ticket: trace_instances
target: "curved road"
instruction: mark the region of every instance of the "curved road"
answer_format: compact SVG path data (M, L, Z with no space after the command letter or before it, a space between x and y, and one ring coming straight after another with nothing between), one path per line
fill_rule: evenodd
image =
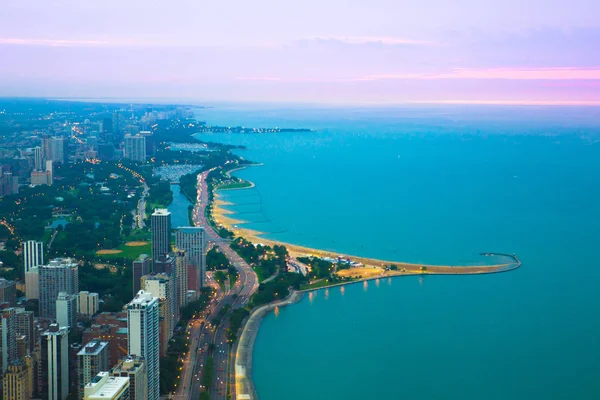
M210 391L210 398L217 400L226 400L229 388L231 398L235 398L235 384L233 377L234 355L227 340L227 329L229 325L229 317L233 310L245 306L251 296L258 288L259 284L256 274L248 264L230 247L228 242L220 238L205 218L206 206L208 202L208 191L206 180L209 170L198 175L198 191L196 204L193 213L194 225L204 227L208 240L214 243L236 269L239 276L232 288L227 287L225 292L218 291L207 309L201 316L201 320L193 320L190 324L188 332L191 340L189 349L181 373L181 380L176 392L173 397L177 399L197 399L204 388L201 387L203 369L209 356L213 357L213 380ZM215 328L210 322L217 318L225 305L231 306L222 318L222 322Z

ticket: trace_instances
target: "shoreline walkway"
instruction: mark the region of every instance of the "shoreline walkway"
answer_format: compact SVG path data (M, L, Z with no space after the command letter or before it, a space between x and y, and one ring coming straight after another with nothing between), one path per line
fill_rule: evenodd
M522 264L520 260L515 254L495 253L489 253L481 253L482 256L505 256L513 259L514 263L474 268L473 272L423 271L419 273L413 272L393 274L364 278L351 281L335 283L327 286L296 291L291 291L289 296L284 299L264 305L252 310L243 327L242 333L238 342L235 353L235 373L236 399L243 400L259 400L252 377L253 350L256 338L264 317L269 313L277 308L294 304L300 301L305 293L317 290L326 289L333 287L348 285L371 280L404 276L425 275L459 275L499 273L512 271L519 268Z
M253 400L258 399L252 377L252 361L254 345L258 331L264 317L269 313L277 308L293 304L301 300L303 293L296 291L291 291L289 295L284 299L261 306L252 311L245 324L237 346L235 360L235 373L236 399L245 400Z

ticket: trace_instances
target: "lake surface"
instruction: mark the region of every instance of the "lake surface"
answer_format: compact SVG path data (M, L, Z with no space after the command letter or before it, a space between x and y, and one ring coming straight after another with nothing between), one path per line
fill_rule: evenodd
M265 165L236 173L256 183L255 189L221 192L248 226L283 241L350 254L403 261L452 264L480 263L479 252L515 252L524 266L510 273L480 276L405 277L347 286L344 290L319 291L296 304L266 318L256 340L254 377L260 399L508 399L599 399L600 395L600 266L597 257L600 240L600 111L594 108L428 107L410 108L302 109L230 107L197 111L198 117L212 124L270 127L313 128L315 132L256 135L210 134L199 138L248 146L240 155Z

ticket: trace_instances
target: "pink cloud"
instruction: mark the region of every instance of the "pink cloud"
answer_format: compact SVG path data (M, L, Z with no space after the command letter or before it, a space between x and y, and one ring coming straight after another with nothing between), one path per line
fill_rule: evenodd
M236 80L245 81L281 81L281 78L275 77L237 77Z
M0 44L9 45L41 46L58 47L101 47L123 45L131 44L131 42L123 41L110 41L88 40L51 39L20 38L0 38Z
M325 41L337 41L349 44L360 45L371 44L394 45L436 45L436 43L431 41L410 39L397 37L377 36L337 36L319 36L310 38L310 40Z
M600 68L558 67L560 68L503 68L479 69L457 68L448 73L410 73L388 74L376 74L368 75L350 80L359 81L390 80L425 80L448 79L488 79L511 80L600 80Z

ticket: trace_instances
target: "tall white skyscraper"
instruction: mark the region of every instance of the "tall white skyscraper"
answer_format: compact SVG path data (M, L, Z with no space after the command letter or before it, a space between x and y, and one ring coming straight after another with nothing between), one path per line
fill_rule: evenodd
M66 327L73 330L76 326L77 300L77 295L73 295L63 292L59 292L56 301L56 320L60 327Z
M205 286L206 282L206 235L203 228L199 227L178 227L176 230L176 247L179 249L184 250L188 263L194 266L196 270L197 288L191 288L198 291ZM194 279L189 278L191 282Z
M152 251L152 255L153 263L159 259L159 257L163 256L170 252L171 248L170 244L171 238L171 213L166 209L155 209L154 213L151 216L151 229Z
M150 293L141 290L131 302L127 305L128 319L128 350L129 354L137 356L144 357L146 363L147 373L147 399L152 400L159 400L159 387L160 383L159 376L159 300Z
M38 267L44 264L44 249L43 242L40 242L32 240L27 240L23 245L24 271L27 272L33 267Z
M146 137L138 134L134 135L127 134L124 139L125 143L125 157L134 161L143 162L146 160Z
M17 360L17 342L16 338L17 334L17 325L16 308L7 308L0 311L0 374L4 374L11 363Z
M60 292L64 292L70 295L77 294L79 290L78 273L78 265L72 258L60 258L50 261L47 265L39 266L39 295L40 317L56 319L56 300Z
M41 356L41 393L43 398L50 400L66 400L69 393L69 355L68 332L67 328L61 328L56 324L51 324L46 332L42 333Z

